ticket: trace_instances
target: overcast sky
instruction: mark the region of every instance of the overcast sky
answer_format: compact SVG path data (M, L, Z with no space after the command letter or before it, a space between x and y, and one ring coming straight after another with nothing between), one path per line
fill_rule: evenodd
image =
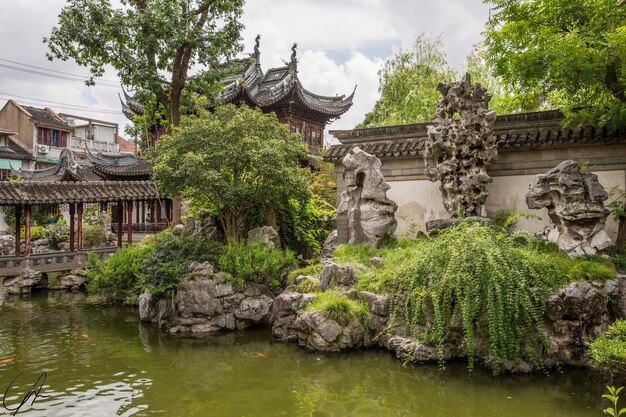
M243 41L246 52L252 52L255 34L261 34L261 57L263 70L282 65L282 60L289 60L291 43L298 42L299 75L304 87L313 92L325 95L348 94L358 85L353 107L340 119L329 126L330 129L351 129L371 110L378 97L378 70L384 61L400 49L409 49L417 35L423 32L441 36L450 63L460 69L473 45L481 40L480 34L489 15L488 7L479 0L248 0L244 10L244 24ZM41 107L48 106L59 112L78 114L119 123L122 127L127 121L121 113L118 97L119 88L107 86L87 87L78 82L44 76L8 68L10 66L35 71L40 70L15 64L10 61L67 73L86 75L86 71L73 62L47 61L42 38L50 33L65 2L61 0L0 0L0 38L3 46L0 50L0 107L11 97L20 103ZM103 78L110 80L117 80L115 73L107 73Z

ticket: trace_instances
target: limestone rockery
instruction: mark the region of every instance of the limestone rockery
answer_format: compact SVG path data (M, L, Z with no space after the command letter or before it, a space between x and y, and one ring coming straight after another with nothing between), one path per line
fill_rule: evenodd
M301 276L296 279L296 284L308 281L306 286L291 285L278 295L273 294L269 289L253 284L244 290L236 290L227 274L213 272L213 266L207 263L191 265L191 274L178 289L174 297L158 298L147 293L142 294L139 301L140 320L151 322L172 334L199 336L218 331L242 329L257 325L271 325L273 337L280 341L296 343L309 351L332 352L371 347L384 348L394 353L402 361L417 363L438 362L440 351L435 347L419 341L399 318L391 319L393 307L389 297L364 291L358 291L353 288L357 273L349 266L341 266L329 260L325 265L319 277ZM575 366L587 366L589 362L587 347L590 342L604 332L616 318L626 316L626 276L619 276L617 280L611 280L601 283L575 282L553 293L547 300L543 328L547 343L545 347L544 356L554 362ZM341 292L349 298L363 302L370 312L367 320L352 320L342 324L326 317L319 311L306 312L305 307L317 297L317 292L332 289ZM453 338L443 348L443 357L448 360L465 356L461 346L461 329L451 329L451 334L459 334L458 341ZM522 359L503 363L502 369L512 372L531 372L535 367ZM478 333L476 353L486 366L491 366L487 346ZM300 286L316 292L307 293L297 292ZM422 331L427 332L429 326L426 322Z

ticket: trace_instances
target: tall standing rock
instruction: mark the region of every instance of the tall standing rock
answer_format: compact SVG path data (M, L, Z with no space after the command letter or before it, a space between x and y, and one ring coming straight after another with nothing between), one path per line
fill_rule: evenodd
M603 202L608 199L608 194L599 182L595 174L580 171L580 166L576 161L566 160L546 173L537 175L531 184L530 189L526 196L527 206L532 209L547 208L553 225L544 230L544 238L557 244L561 250L571 257L586 254L592 254L611 246L612 242L604 229L609 210L605 208Z
M442 95L433 120L434 125L428 127L428 136L422 150L426 165L425 174L432 182L439 181L444 205L451 216L465 217L479 215L488 196L487 185L492 181L485 169L497 156L497 139L492 133L496 118L495 112L487 110L491 97L481 85L471 83L470 75L466 74L461 81L449 84L442 81L437 87Z
M397 210L397 204L386 197L386 192L391 188L385 181L381 171L381 161L376 157L363 151L356 146L350 153L345 156L342 162L344 169L344 179L347 189L342 194L337 214L347 216L348 222L348 243L377 243L383 236L393 234L398 226L394 215Z

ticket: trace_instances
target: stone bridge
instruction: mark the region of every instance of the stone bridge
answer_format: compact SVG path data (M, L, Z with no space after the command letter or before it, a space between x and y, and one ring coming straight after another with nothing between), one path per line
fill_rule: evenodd
M40 272L57 272L68 271L73 269L82 268L86 265L88 253L93 253L97 254L101 260L104 259L117 251L118 247L107 247L77 252L51 252L40 254L35 254L28 256L0 256L0 277L16 276L26 269L31 269Z

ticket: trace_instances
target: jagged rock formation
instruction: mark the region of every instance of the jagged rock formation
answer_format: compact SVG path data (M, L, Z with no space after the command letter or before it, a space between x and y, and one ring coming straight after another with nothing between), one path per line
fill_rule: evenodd
M278 232L271 226L264 226L252 229L248 232L248 243L258 243L265 244L273 248L276 247L280 247L280 240Z
M226 274L213 272L213 267L208 263L190 265L191 277L184 280L176 292L173 303L170 297L158 298L145 291L139 298L139 313L141 321L148 321L153 323L173 334L192 335L200 335L222 330L244 329L250 326L268 322L274 295L267 289L255 284L251 284L244 290L238 292L228 280Z
M553 225L546 228L542 233L542 237L557 244L562 251L571 257L586 254L592 254L611 246L612 242L604 229L609 210L605 208L603 202L608 198L608 194L599 182L596 174L581 172L579 164L572 160L567 160L544 174L537 175L533 181L526 196L527 206L532 209L547 208Z
M385 181L381 171L381 163L378 158L355 147L350 153L345 156L342 162L344 169L344 179L347 190L342 193L337 214L347 216L348 222L349 243L377 243L384 235L391 235L396 231L397 223L394 215L398 207L394 202L387 198L386 192L391 188Z
M205 209L201 209L196 212L195 215L187 217L184 224L175 225L172 231L174 235L179 236L183 235L188 236L203 236L217 241L221 241L222 237L218 229L216 220L209 211Z
M485 169L497 156L497 145L496 138L492 133L496 118L496 112L487 110L491 95L479 84L472 84L468 73L461 81L453 83L440 82L438 89L442 95L433 119L434 126L428 126L428 137L422 150L426 165L425 174L432 182L439 181L444 205L450 215L463 217L481 215L482 208L488 196L487 185L492 181Z

